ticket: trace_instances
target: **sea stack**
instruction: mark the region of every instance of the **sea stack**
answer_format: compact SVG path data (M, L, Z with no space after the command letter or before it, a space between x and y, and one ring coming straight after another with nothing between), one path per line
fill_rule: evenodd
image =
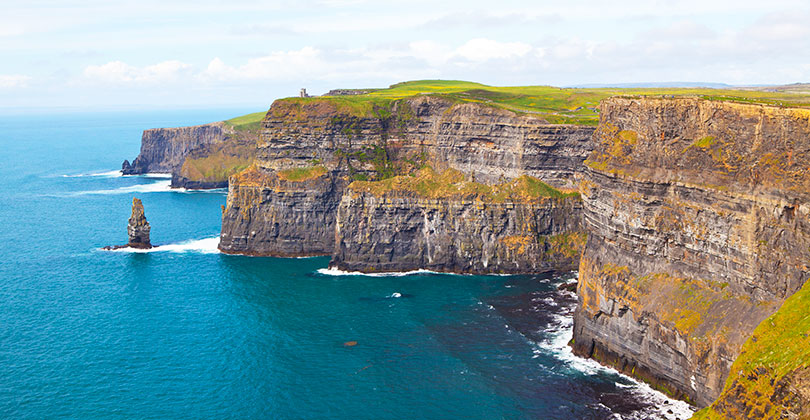
M132 211L127 228L129 239L127 246L134 248L148 249L152 247L150 240L150 226L146 219L143 206L141 200L137 198L133 198Z

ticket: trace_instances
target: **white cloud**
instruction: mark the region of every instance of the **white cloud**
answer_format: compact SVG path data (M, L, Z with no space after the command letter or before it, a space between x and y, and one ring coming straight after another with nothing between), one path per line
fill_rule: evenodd
M810 20L810 13L778 13L771 14L760 19L747 30L748 34L754 38L768 42L775 42L796 41L805 42L808 35L810 35L810 27L808 27L808 20Z
M307 75L315 74L325 71L327 64L323 60L321 51L312 47L305 47L299 50L287 51L275 51L266 56L249 59L246 63L240 66L230 66L226 64L218 57L211 60L206 69L197 76L202 80L207 81L261 80L272 79L279 80L298 79L307 77Z
M170 60L143 67L138 67L130 65L121 61L114 61L101 65L93 65L86 67L83 73L85 78L95 81L117 84L149 84L173 81L179 79L182 74L190 70L192 66L177 60Z
M531 45L521 42L500 42L488 39L480 38L470 40L459 47L454 51L454 55L460 57L473 61L479 62L494 59L501 59L515 57L522 57L529 53L532 49Z
M30 76L15 74L9 75L0 75L0 89L10 89L27 87L28 83L32 78Z

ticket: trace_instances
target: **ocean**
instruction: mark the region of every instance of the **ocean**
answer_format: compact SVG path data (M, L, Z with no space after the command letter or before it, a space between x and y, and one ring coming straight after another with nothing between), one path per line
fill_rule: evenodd
M137 156L142 129L197 124L229 118L252 110L201 110L192 111L78 113L0 116L0 367L0 417L19 419L69 418L174 419L688 419L692 409L596 363L573 356L567 346L571 334L575 295L557 290L559 284L576 277L576 273L510 276L453 275L421 272L373 277L327 270L329 258L281 259L222 255L216 249L225 190L196 192L171 190L165 175L123 176L117 171L123 159ZM133 196L142 199L156 249L147 252L101 251L102 246L127 243L126 226Z

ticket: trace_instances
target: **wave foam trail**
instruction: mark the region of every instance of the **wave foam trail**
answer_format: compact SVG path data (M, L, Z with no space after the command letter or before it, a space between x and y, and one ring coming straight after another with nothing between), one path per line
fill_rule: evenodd
M176 253L180 253L193 252L207 254L214 254L220 252L218 248L219 240L219 236L194 240L190 240L173 244L161 245L148 249L128 248L130 247L110 250L112 252L135 253L171 252Z
M559 360L563 361L569 369L589 375L595 375L601 373L615 374L630 384L628 385L617 383L617 387L629 389L642 400L648 403L649 407L638 412L622 415L622 419L637 420L654 418L661 419L682 419L691 417L694 412L693 408L686 402L669 398L662 393L655 390L645 383L636 380L612 368L604 366L594 360L582 358L575 355L568 344L573 337L573 316L560 314L555 316L551 327L546 331L549 336L549 340L539 343L535 353L541 352L553 354Z
M171 179L172 175L171 173L144 173L146 174L130 175L122 175L125 176L139 177L148 178L167 179Z
M120 170L112 170L114 171L98 172L91 173L73 174L61 175L62 177L67 178L90 177L105 177L110 178L124 176Z
M164 180L148 184L140 184L122 187L116 189L81 191L72 194L74 195L105 195L120 194L137 193L160 192L167 192L176 191L170 188L171 180ZM184 191L181 188L180 191Z
M333 276L358 276L381 277L398 277L421 274L447 274L428 270L421 269L404 272L389 272L375 273L351 272L345 271L329 267L331 268L322 268L317 270L318 274Z

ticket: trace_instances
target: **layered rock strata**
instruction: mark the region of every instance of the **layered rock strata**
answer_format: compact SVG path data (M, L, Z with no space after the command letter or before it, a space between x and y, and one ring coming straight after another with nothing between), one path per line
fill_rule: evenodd
M366 109L323 98L276 100L267 115L259 142L256 163L249 178L264 180L257 183L238 176L231 177L228 204L224 210L220 250L233 253L289 256L333 253L342 236L353 234L344 227L335 237L339 205L346 210L343 214L350 218L356 204L366 206L366 200L354 201L345 197L347 185L354 181L373 181L410 173L423 166L461 171L472 180L485 184L495 184L528 175L558 187L574 186L573 175L582 169L582 161L589 152L592 127L547 124L544 120L482 105L457 103L437 97L420 96L374 106ZM473 270L515 270L518 265L540 270L540 265L514 259L510 264L489 265L489 256L482 253L479 265ZM324 168L322 176L301 180L281 174L309 170ZM521 210L501 210L493 223L507 225ZM498 241L514 230L498 228L477 242ZM470 212L458 207L456 217L469 217L468 226L483 213ZM416 213L427 204L416 200L409 203ZM361 269L366 262L352 257L352 268ZM476 234L465 233L456 240L458 246ZM347 253L341 251L340 261L349 261ZM415 250L404 251L403 256L422 251ZM453 270L462 266L450 264Z
M520 115L502 109L469 103L458 103L438 97L420 96L394 102L367 112L348 109L326 99L306 101L290 100L277 100L267 114L260 137L257 162L261 168L270 170L310 166L314 160L343 175L362 173L372 176L383 169L373 155L379 151L391 162L428 164L437 169L453 168L470 175L479 182L494 183L527 175L538 178L556 187L575 187L574 174L582 170L582 162L592 149L590 138L595 128L586 126L548 124L543 119L529 115Z
M732 363L753 329L810 278L810 198L810 111L693 98L611 98L601 103L600 126L594 135L595 149L587 161L581 187L584 205L584 226L589 235L580 268L579 306L575 315L573 347L578 354L592 357L650 382L673 395L685 397L703 407L719 395Z
M460 196L441 198L427 198L415 193L392 192L380 195L358 191L351 191L343 195L337 214L336 248L330 266L346 271L391 272L423 269L444 272L481 273L528 273L576 269L585 239L579 224L581 205L579 197L551 198L546 197L529 200L495 202L474 196Z
M341 189L334 177L328 176L325 170L315 170L307 177L297 178L284 176L285 172L265 172L253 167L231 177L227 205L223 210L222 229L219 248L223 253L263 256L278 256L283 257L329 255L334 250L335 232L335 215L340 196L336 191Z
M145 216L143 205L140 199L134 197L133 200L131 215L128 221L127 231L129 240L127 245L128 247L146 249L151 248L150 233L151 228Z
M171 173L180 168L186 157L191 151L204 145L223 142L231 131L223 121L214 123L187 127L151 129L144 130L142 137L140 153L131 163L125 160L121 167L124 175L131 175L151 173Z
M102 249L109 250L114 250L128 248L148 249L152 247L150 239L150 225L146 219L143 206L141 200L137 198L133 198L131 215L128 221L127 231L128 235L128 243L124 245L106 246Z

